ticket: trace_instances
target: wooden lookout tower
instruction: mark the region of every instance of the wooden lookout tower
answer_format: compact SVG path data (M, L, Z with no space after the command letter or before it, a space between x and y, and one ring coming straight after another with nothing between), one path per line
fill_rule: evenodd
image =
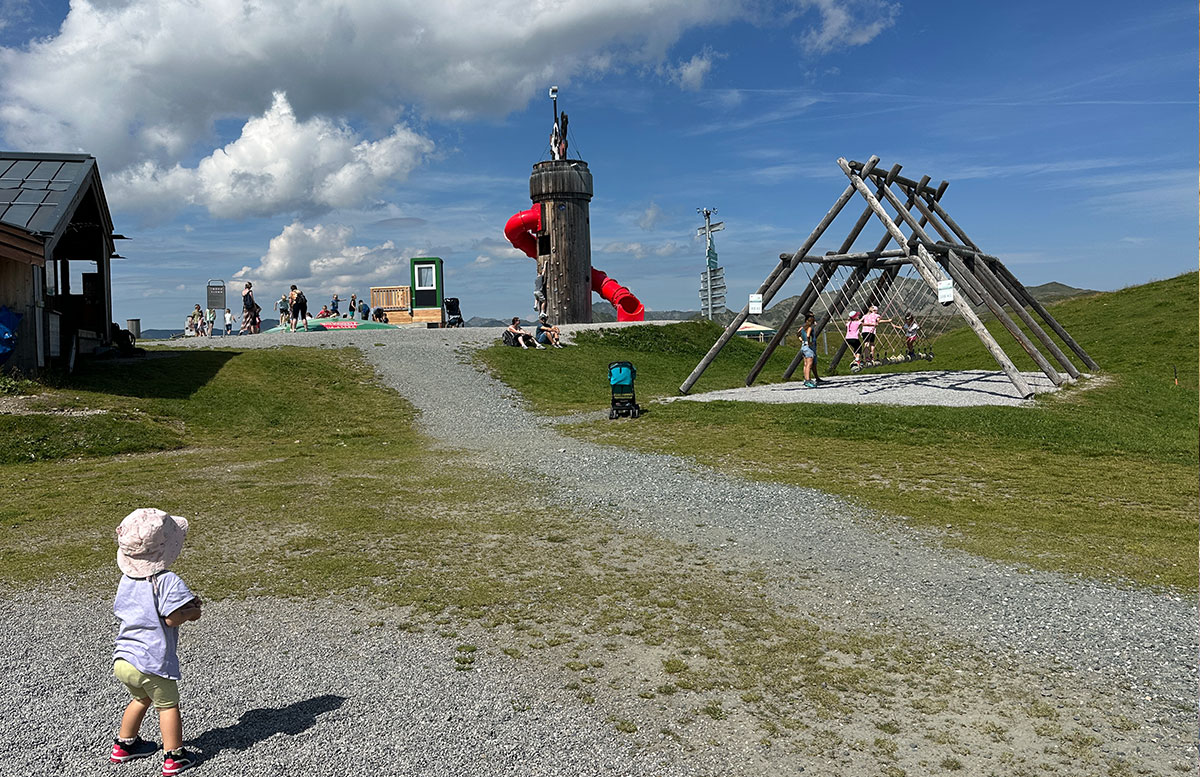
M988 311L1055 386L1077 379L1082 373L1065 352L1071 350L1087 370L1097 371L1100 367L998 258L983 251L940 204L949 182L931 186L928 175L918 180L900 176L900 164L886 170L879 167L879 157L871 156L865 163L840 159L836 162L850 182L797 252L785 254L757 290L766 306L799 268L805 267L810 281L745 380L750 386L803 312L814 312L817 335L835 319L845 319L851 310L868 310L900 298L900 310L914 310L913 289L936 303L920 310L931 312L944 306L968 324L1024 399L1035 393L1003 348L981 321L979 312ZM856 194L863 200L863 210L837 250L823 255L809 254L837 217ZM733 320L679 388L686 394L749 315L749 304ZM855 251L855 243L872 220L884 227L884 233L872 249ZM828 369L834 369L847 349L844 343L832 358ZM787 380L802 361L799 354L783 375ZM912 282L903 294L901 273L911 273Z

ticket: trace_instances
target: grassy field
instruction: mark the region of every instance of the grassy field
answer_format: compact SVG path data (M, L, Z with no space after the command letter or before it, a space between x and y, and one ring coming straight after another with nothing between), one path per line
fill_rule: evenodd
M356 350L161 351L140 362L95 365L56 386L26 385L21 414L0 416L6 438L17 440L18 454L0 462L0 504L0 591L80 586L104 596L115 584L114 527L134 507L154 505L190 519L192 530L176 568L204 598L295 597L400 609L400 628L449 637L446 660L462 671L504 655L533 662L587 705L599 705L615 729L649 746L665 737L695 748L743 738L780 757L802 754L849 773L926 773L938 763L1001 763L1013 773L1108 774L1126 762L1099 749L1138 724L1079 690L1064 688L1057 707L1042 704L1025 675L962 646L926 643L883 630L824 620L782 606L766 593L779 581L751 562L621 530L602 519L539 500L539 491L457 456L453 464L414 429L412 407L376 382ZM395 627L396 609L363 627Z
M605 421L564 426L570 433L609 443L680 455L741 475L821 488L939 531L947 544L975 553L1040 568L1193 590L1197 583L1197 373L1197 275L1193 273L1165 281L1061 302L1051 310L1103 368L1103 377L1022 408L961 408L751 404L730 402L657 405L633 426ZM606 363L625 358L637 365L639 399L671 395L720 332L714 325L683 324L581 334L576 348L530 353L496 346L480 356L491 370L523 393L535 409L552 415L607 407ZM972 332L958 328L938 340L936 362L900 366L909 369L996 368ZM697 384L696 392L740 385L762 346L735 339ZM777 378L795 351L774 356L763 377ZM1022 352L1016 362L1023 369L1036 369Z

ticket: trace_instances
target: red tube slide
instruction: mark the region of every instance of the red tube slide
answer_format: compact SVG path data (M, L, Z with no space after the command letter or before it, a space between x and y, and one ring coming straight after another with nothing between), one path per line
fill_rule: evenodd
M616 310L618 321L644 321L644 307L640 300L625 287L606 275L603 271L592 268L592 289L603 298L613 304Z
M618 321L644 321L644 306L632 292L598 269L593 268L591 280L593 291L615 306ZM537 232L541 231L541 207L536 205L530 209L516 213L507 222L504 230L505 236L513 246L531 258L537 258Z
M529 257L536 259L537 255L537 240L536 233L541 230L541 207L536 205L530 209L515 214L507 222L504 230L505 236L514 247L523 252Z

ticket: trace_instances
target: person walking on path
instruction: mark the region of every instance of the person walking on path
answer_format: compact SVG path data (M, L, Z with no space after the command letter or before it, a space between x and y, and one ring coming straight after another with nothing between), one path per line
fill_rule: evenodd
M802 325L798 333L801 343L801 352L804 359L804 386L810 388L816 387L818 379L816 375L815 364L815 317L813 313L807 311Z
M154 508L140 508L126 516L117 529L117 565L122 573L113 607L119 626L113 654L113 672L133 697L126 708L109 756L114 764L147 757L157 752L158 744L140 738L141 725L151 705L157 710L164 754L162 775L170 777L195 765L195 758L183 747L178 685L180 669L177 651L179 625L201 619L201 601L176 574L166 570L180 555L188 529L187 521Z
M216 319L216 311L209 307L205 312L205 318L206 336L211 338L213 335Z
M224 336L230 336L232 333L232 316L231 309L226 308L224 314Z
M247 281L242 292L243 306L243 318L241 327L239 334L243 332L248 332L253 333L253 327L257 306L252 289L252 283Z

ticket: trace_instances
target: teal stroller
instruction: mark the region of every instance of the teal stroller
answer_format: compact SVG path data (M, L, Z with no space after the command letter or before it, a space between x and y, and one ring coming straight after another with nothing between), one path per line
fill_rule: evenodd
M608 368L611 391L611 398L610 419L615 419L621 416L637 418L642 410L636 402L634 383L636 376L636 370L632 363L625 361L611 363Z

